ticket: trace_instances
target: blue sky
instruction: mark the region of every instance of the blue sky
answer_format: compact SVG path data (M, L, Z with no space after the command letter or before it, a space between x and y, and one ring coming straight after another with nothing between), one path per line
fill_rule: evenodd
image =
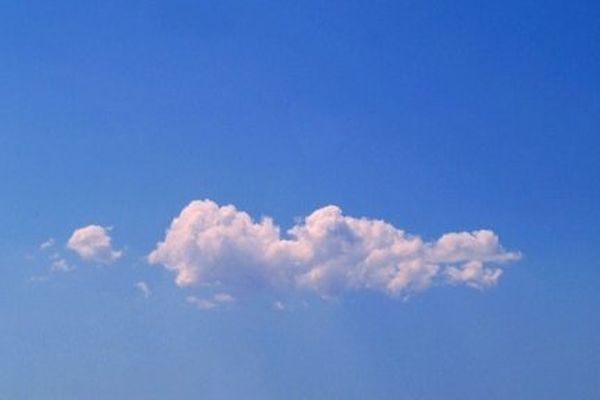
M591 1L418 2L414 1L254 2L174 0L145 2L5 1L0 14L0 216L4 226L0 234L0 398L15 399L365 399L597 399L600 395L600 251L596 243L600 233L600 41L600 5ZM233 255L252 260L250 269L239 273L223 260L209 265L223 289L202 275L189 285L176 285L174 268L200 270L210 263L198 249L170 241L168 251L152 265L146 257L154 251L174 219L195 200L207 199L248 213L258 225L262 216L271 216L283 239L294 240L286 232L322 206L337 205L345 216L380 220L423 239L426 254L445 233L492 230L502 244L486 253L483 268L503 268L495 282L476 280L448 281L449 258L433 263L440 269L434 280L416 290L392 291L387 283L334 281L340 290L326 294L315 282L268 284L254 274L286 264L241 247L239 240L216 258ZM86 254L72 234L90 224L101 227ZM361 263L336 247L324 259L343 256L348 270ZM316 269L315 260L284 253L305 271ZM507 252L521 252L518 261L494 262ZM226 291L235 301L216 301L215 292ZM483 261L475 249L463 261ZM39 246L52 237L54 244L43 250ZM68 267L51 269L59 259Z

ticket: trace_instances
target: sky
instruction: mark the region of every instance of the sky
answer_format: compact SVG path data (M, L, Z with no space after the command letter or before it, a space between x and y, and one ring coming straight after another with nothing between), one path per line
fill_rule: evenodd
M407 399L600 399L600 169L600 3L593 1L432 2L428 1L101 1L2 1L0 17L0 363L0 399Z

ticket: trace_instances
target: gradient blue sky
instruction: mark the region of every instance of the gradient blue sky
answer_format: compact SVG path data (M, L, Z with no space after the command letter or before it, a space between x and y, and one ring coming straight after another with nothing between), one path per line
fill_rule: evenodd
M96 2L3 1L0 10L0 271L0 398L13 399L457 399L600 399L600 88L600 4L596 1L425 2L421 1L270 2L110 1ZM505 248L522 251L523 259L508 266L498 285L485 291L462 287L434 287L404 302L371 292L349 293L334 303L307 296L307 306L280 314L271 310L269 293L258 292L226 309L203 312L184 301L195 290L178 288L169 272L144 261L173 219L190 200L205 198L235 205L256 217L269 214L285 229L316 208L335 203L350 215L380 218L431 241L446 232L490 228L499 234ZM109 267L85 263L62 248L74 229L93 223L111 227L114 247L125 250L123 257ZM75 271L49 274L50 261L37 247L51 236ZM133 285L140 280L148 282L153 294L146 300Z

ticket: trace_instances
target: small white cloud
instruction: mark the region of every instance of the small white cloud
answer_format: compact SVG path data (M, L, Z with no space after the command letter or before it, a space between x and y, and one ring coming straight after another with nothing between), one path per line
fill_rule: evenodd
M113 250L111 243L111 238L108 233L112 229L96 225L90 225L75 230L67 242L67 248L75 252L84 260L96 262L104 264L109 264L119 259L122 255L122 251Z
M41 283L45 282L49 280L49 277L45 275L38 275L30 277L28 281L31 283Z
M218 303L231 303L235 302L235 298L229 294L225 293L218 293L214 295L214 301Z
M139 281L135 283L135 287L139 290L144 298L147 299L151 296L152 293L147 283L142 281Z
M199 298L195 296L188 296L186 300L189 303L194 305L202 310L211 310L215 309L219 307L223 307L234 303L236 300L233 296L227 293L217 293L211 299Z
M55 244L55 240L54 238L50 238L44 242L40 244L39 249L42 251L46 250L54 246Z
M54 258L51 264L51 272L70 272L74 270L74 266L70 265L64 258Z
M281 312L286 310L286 306L280 301L275 301L273 304L273 308L276 312L277 311Z
M188 296L186 300L187 300L187 302L194 305L198 308L202 310L209 310L213 309L218 305L213 302L205 299L202 299L195 296Z
M318 209L296 224L283 235L280 228L268 217L256 222L246 213L231 205L221 206L209 200L190 202L172 222L164 238L148 256L148 261L153 264L160 264L175 274L175 283L181 286L221 284L225 287L268 287L287 290L312 290L325 298L334 298L345 291L376 290L393 296L404 297L426 289L435 284L461 284L481 288L495 284L502 273L499 265L520 259L520 253L507 251L501 246L498 236L491 230L446 233L437 240L427 241L416 235L411 235L382 220L345 216L339 207L331 205ZM215 300L206 300L214 306Z

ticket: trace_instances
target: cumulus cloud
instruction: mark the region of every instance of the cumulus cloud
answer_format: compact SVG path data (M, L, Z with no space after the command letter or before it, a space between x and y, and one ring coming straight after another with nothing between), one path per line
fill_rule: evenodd
M495 285L501 274L501 265L521 258L519 253L504 250L494 232L487 230L448 233L433 241L425 241L421 237L409 234L382 220L345 216L339 207L331 205L316 210L282 235L279 227L268 216L256 222L246 213L238 210L232 205L221 206L209 200L190 202L172 222L164 238L148 256L149 263L162 265L174 273L177 286L189 286L200 284L221 284L233 287L265 287L289 289L312 290L323 296L336 296L345 291L362 290L376 290L393 296L405 295L423 290L435 284L464 284L472 287L483 288ZM187 298L202 309L210 309L214 301Z
M470 261L459 267L448 267L446 273L450 281L456 283L464 283L472 287L481 289L495 284L498 280L503 271L499 268L484 268L482 262L478 261Z
M109 264L121 257L122 251L113 250L111 243L111 238L109 234L110 228L103 227L98 225L88 225L88 226L77 229L72 234L67 243L67 248L77 253L82 259L105 264Z

